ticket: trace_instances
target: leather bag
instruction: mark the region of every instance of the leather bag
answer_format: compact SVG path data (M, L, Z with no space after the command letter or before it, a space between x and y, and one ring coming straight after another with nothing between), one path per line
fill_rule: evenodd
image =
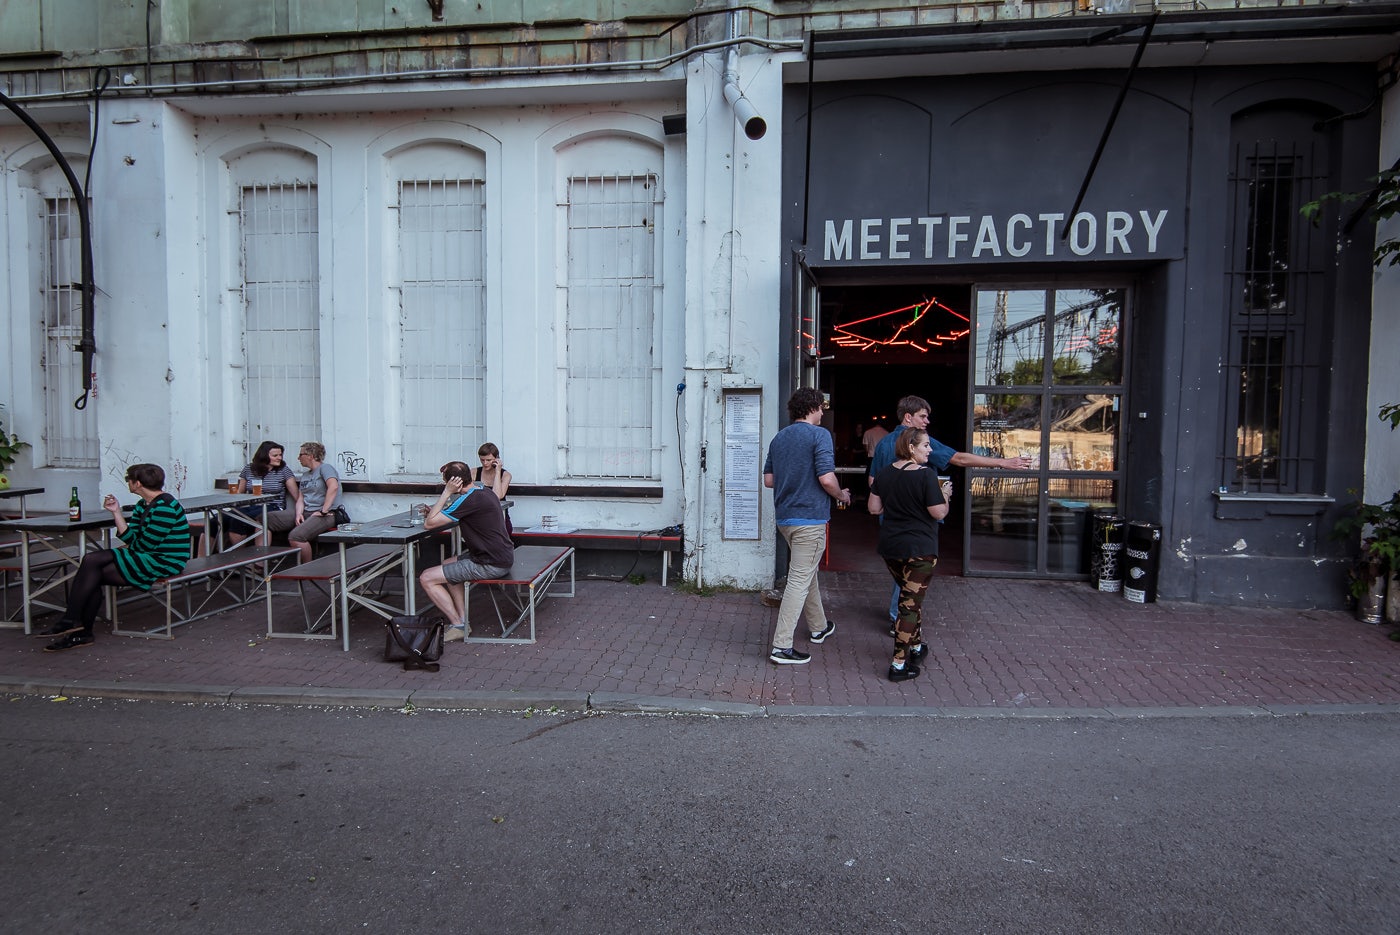
M426 615L396 616L385 622L386 634L384 657L386 662L401 662L405 670L419 669L435 672L440 668L437 660L442 656L445 620L440 614Z

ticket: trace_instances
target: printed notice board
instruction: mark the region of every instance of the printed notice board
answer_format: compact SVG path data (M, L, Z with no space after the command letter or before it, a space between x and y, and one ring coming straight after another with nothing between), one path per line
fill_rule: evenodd
M724 398L724 470L723 481L724 509L722 539L755 540L760 538L759 511L762 485L761 410L761 394L757 391L726 391Z

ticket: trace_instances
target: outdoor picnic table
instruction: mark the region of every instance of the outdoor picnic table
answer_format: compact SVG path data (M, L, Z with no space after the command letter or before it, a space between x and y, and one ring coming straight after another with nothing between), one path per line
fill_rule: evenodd
M65 606L43 599L52 592L66 593L66 587L89 550L110 547L110 532L116 522L107 510L101 509L78 521L71 521L67 514L44 514L0 522L0 528L20 532L20 569L23 603L23 624L26 635L31 632L34 607L62 611ZM186 514L204 513L207 529L210 515L264 503L264 526L267 502L277 498L269 495L244 495L213 494L191 497L179 501ZM47 556L56 559L45 567L46 579L37 585L33 579L36 565ZM122 506L125 512L129 512L134 503ZM249 523L258 521L244 517ZM251 536L247 542L256 542Z
M416 544L441 535L449 535L454 551L459 545L457 525L432 527L411 523L409 512L400 511L368 522L342 524L335 529L318 535L318 541L338 545L341 564L341 583L339 594L346 646L349 639L349 614L351 601L385 618L416 614ZM350 546L368 544L392 544L400 547L400 552L374 564L371 568L359 572L354 579L350 578L346 554ZM402 569L404 581L402 607L368 594L367 587L394 569Z
M0 499L19 498L20 518L27 518L26 496L40 494L46 490L42 487L11 487L0 490Z
M115 522L110 513L103 509L98 515L72 522L67 514L42 514L0 522L0 528L20 532L20 569L23 605L23 627L25 634L31 634L33 607L62 611L65 606L44 600L43 596L57 589L60 596L66 593L66 587L89 550L107 547ZM48 578L37 587L33 579L36 564L45 557L55 558L45 568Z

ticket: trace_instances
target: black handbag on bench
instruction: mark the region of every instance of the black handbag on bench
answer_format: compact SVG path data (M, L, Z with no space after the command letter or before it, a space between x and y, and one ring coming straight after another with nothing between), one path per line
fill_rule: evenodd
M420 669L436 673L440 667L437 661L443 653L444 619L440 614L426 615L396 616L385 622L386 636L384 656L386 662L402 662L404 670Z

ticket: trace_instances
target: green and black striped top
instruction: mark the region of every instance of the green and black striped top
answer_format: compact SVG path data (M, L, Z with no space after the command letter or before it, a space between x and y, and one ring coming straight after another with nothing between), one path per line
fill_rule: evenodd
M163 492L148 503L143 499L133 507L126 531L119 534L126 546L115 549L114 556L120 575L132 585L147 591L156 580L181 572L190 558L191 534L183 507L171 494Z

